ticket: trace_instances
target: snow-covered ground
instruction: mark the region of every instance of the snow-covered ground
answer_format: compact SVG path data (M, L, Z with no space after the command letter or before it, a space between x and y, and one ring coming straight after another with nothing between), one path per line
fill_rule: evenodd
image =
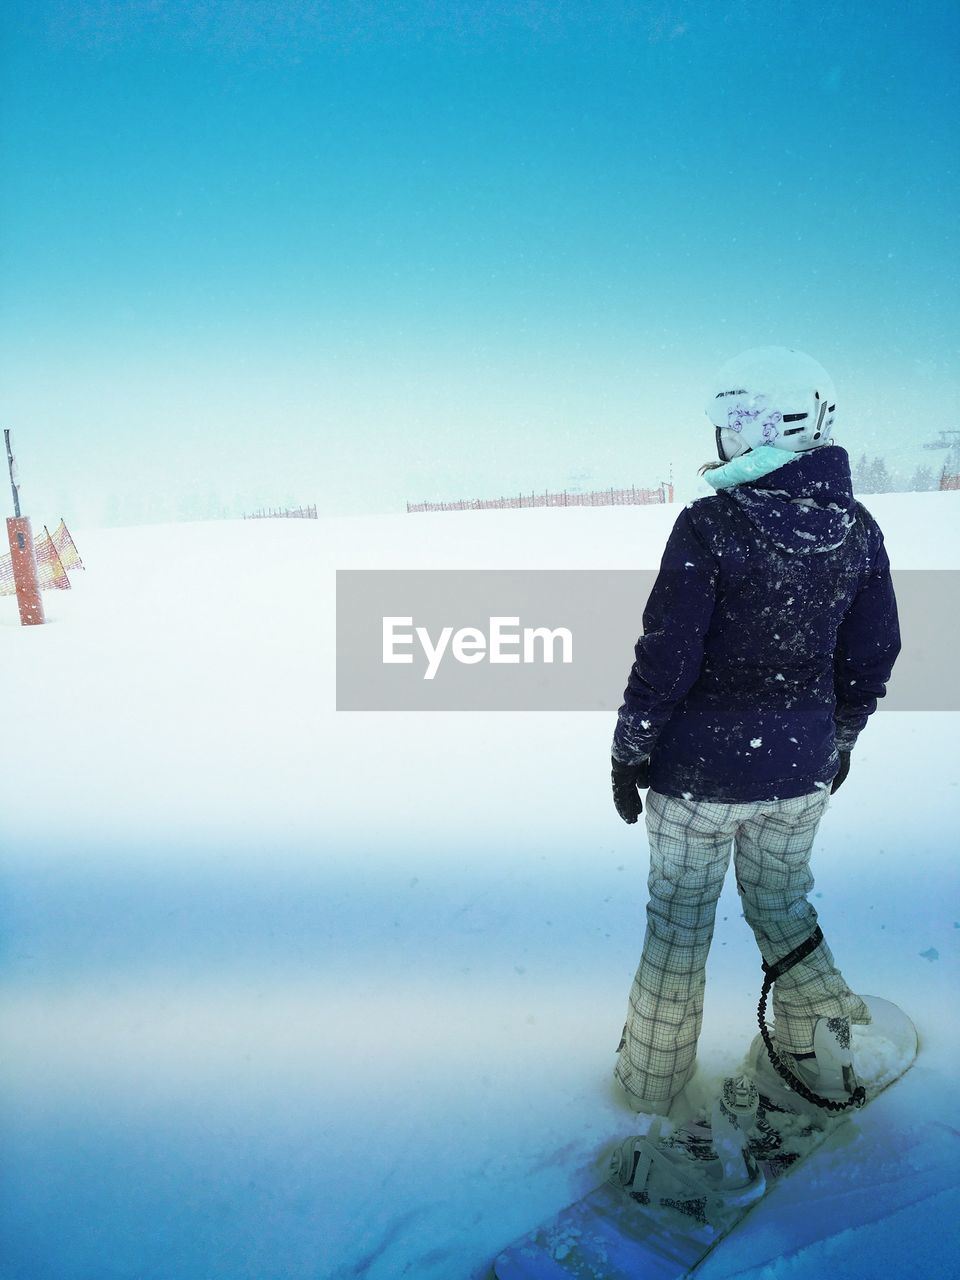
M87 567L70 593L46 593L47 627L19 628L15 600L0 600L4 735L2 775L0 1270L3 1280L451 1280L483 1275L500 1247L597 1181L606 1152L634 1126L613 1096L609 1077L643 929L646 836L618 821L607 792L611 714L338 714L334 708L334 571L339 568L654 568L677 508L530 511L202 524L74 533ZM915 1068L766 1200L701 1269L705 1279L956 1275L960 1090L957 714L883 711L872 720L822 827L814 862L821 922L852 986L898 1001L919 1025L922 1052ZM752 1037L761 970L732 885L726 887L712 953L698 1085L705 1091L738 1062ZM960 568L960 495L935 493L871 498L897 568ZM634 636L624 636L624 679Z

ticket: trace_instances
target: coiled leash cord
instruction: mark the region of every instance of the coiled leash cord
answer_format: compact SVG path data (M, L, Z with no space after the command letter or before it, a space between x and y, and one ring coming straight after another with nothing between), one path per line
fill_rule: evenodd
M776 1051L766 1024L766 1004L773 983L786 972L813 952L823 941L823 933L818 924L813 934L786 956L771 966L762 961L764 977L758 1008L759 1029L771 1063L777 1073L792 1090L808 1101L833 1113L864 1105L865 1100L865 1089L859 1085L848 1099L841 1101L823 1098L815 1093L793 1073Z

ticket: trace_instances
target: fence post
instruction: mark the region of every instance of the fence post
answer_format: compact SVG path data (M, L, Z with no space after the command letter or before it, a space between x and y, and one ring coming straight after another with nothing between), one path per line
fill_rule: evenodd
M7 517L7 528L21 624L25 626L43 624L45 619L40 589L37 562L29 517Z
M40 590L38 568L29 517L21 516L17 470L10 439L10 430L5 428L4 433L15 515L7 518L7 529L21 625L43 624L45 620Z

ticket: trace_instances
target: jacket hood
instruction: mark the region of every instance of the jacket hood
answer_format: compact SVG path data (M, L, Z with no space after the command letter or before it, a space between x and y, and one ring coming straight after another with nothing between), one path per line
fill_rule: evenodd
M829 445L806 453L787 454L783 465L757 479L734 485L724 490L757 529L784 552L801 555L829 552L842 545L855 520L849 456L839 445Z

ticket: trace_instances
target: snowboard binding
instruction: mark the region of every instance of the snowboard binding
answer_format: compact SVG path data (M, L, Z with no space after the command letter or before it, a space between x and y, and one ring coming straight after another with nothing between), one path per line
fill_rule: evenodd
M639 1203L675 1210L707 1225L719 1227L733 1215L737 1216L765 1194L766 1179L749 1149L748 1136L756 1118L759 1094L750 1077L728 1078L713 1108L709 1140L685 1128L661 1137L662 1119L657 1117L646 1135L628 1138L612 1153L610 1179Z

